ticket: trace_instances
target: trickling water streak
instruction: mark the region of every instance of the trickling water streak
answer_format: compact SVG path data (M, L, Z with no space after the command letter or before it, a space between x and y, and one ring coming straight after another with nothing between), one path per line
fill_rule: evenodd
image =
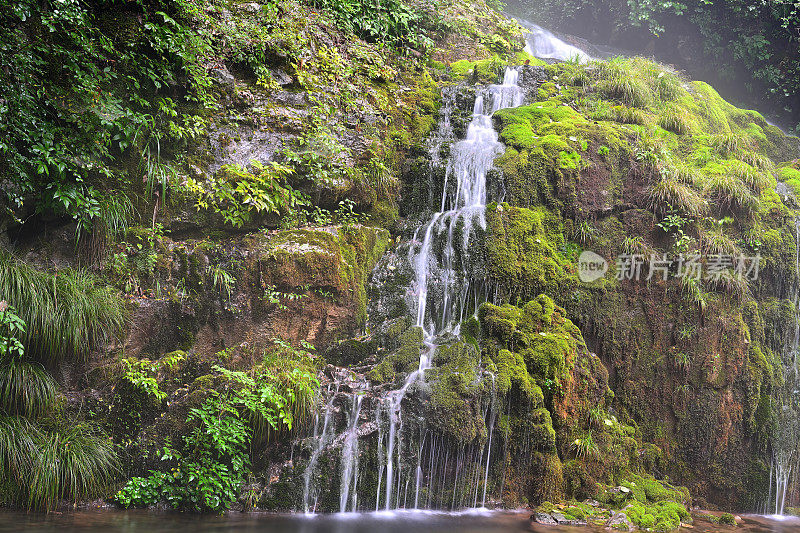
M781 516L784 512L789 487L798 457L798 445L800 445L800 419L790 400L796 396L800 387L797 371L798 353L800 349L800 287L797 282L800 277L800 217L796 217L795 222L796 261L795 268L796 277L792 286L794 309L794 330L790 345L786 347L789 361L784 366L786 388L784 393L788 395L790 401L784 404L778 414L778 430L773 445L773 454L766 505L767 509L772 510L773 488L772 480L774 477L774 513Z
M304 473L304 511L307 513L316 509L316 493L313 494L313 506L312 502L313 482L313 477L319 457L322 452L331 439L332 434L330 421L333 401L338 391L339 385L337 381L334 394L330 394L330 385L328 391L330 398L326 405L322 430L322 432L318 433L319 416L316 417L314 435L316 443L307 467Z
M354 392L352 402L352 411L349 426L346 432L342 450L342 467L340 487L340 512L346 512L352 484L352 492L354 499L351 509L355 512L355 499L358 474L358 424L363 396Z
M378 511L380 507L380 498L383 468L383 458L382 454L383 450L383 432L380 423L380 407L376 411L376 422L378 429L378 455L379 465L378 480L376 492L376 506L375 510Z
M485 507L486 499L491 452L493 432L496 419L495 400L496 393L495 386L495 375L491 373L492 379L492 392L490 408L489 439L488 437L486 465L484 479L484 483L482 501L482 507Z

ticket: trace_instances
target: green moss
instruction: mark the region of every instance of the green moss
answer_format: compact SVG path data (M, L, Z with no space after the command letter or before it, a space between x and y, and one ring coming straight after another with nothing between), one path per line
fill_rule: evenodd
M641 529L652 529L656 531L672 531L679 528L682 520L689 518L689 514L685 507L679 503L667 501L658 502L653 504L647 504L637 501L632 501L624 510L629 519Z
M800 170L788 166L777 169L776 173L779 179L787 185L796 197L800 198Z
M530 209L516 208L503 203L502 206L489 205L486 212L487 224L486 246L488 275L490 280L509 294L526 298L531 298L541 293L556 294L566 289L575 280L572 267L559 250L565 241L557 216L544 208Z
M558 164L561 169L577 170L580 169L581 163L581 156L576 152L571 151L569 152L563 151L559 151Z
M719 517L719 523L734 526L738 525L735 518L732 514L728 513L722 513Z
M340 226L331 230L303 229L281 231L264 242L260 268L265 284L276 286L280 289L314 288L333 293L339 301L355 303L358 323L362 323L366 318L366 278L388 245L390 236L385 229L363 226Z
M372 368L367 376L372 381L380 383L390 383L396 381L398 374L405 374L414 370L418 365L420 350L423 349L423 333L422 328L411 326L398 335L398 339L400 347L382 359L380 363Z
M486 437L487 432L483 413L473 400L483 385L476 372L478 365L478 353L473 346L465 342L460 341L438 347L435 353L433 366L425 375L431 385L430 412L429 422L444 434L453 438L456 442L465 443Z
M494 55L486 59L476 61L460 60L449 64L453 79L459 80L468 78L477 83L496 83L499 76L503 68L507 65L507 61L503 60L498 55Z

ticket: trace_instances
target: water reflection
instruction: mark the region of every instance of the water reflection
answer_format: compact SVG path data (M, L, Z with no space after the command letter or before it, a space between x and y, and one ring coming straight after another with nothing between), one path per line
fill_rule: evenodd
M393 511L373 513L348 513L329 515L280 515L264 513L233 513L223 516L203 516L145 511L92 510L47 515L6 512L0 513L0 533L21 531L26 533L43 532L73 533L84 532L158 533L188 532L195 533L240 532L301 533L503 533L519 531L541 533L605 532L603 527L556 527L531 524L528 518L530 512L471 510L455 513L428 511ZM696 520L692 532L734 531L752 533L779 533L800 532L800 519L786 516L781 517L745 515L743 524L736 528Z

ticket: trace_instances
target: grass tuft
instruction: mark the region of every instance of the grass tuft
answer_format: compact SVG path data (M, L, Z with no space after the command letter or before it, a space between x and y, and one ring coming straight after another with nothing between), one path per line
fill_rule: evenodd
M0 479L3 484L5 503L41 510L53 510L60 500L78 501L100 496L119 470L118 460L112 442L94 426L86 423L71 424L67 426L41 429L24 418L2 415L0 421Z
M712 145L717 153L721 155L726 156L734 153L741 149L744 150L751 148L751 144L748 138L744 135L733 133L723 133L712 136Z
M27 324L26 332L20 339L25 346L27 356L47 366L54 364L66 357L83 358L92 350L120 333L124 325L125 310L123 301L115 289L101 284L91 275L83 271L68 269L53 274L39 270L6 254L0 253L0 300L6 300L19 311L19 315Z
M705 310L707 305L707 301L705 293L702 288L700 281L691 277L685 276L680 278L681 288L681 293L687 302L692 305L696 306L702 314Z
M3 363L0 367L0 409L8 415L30 417L37 417L45 413L55 399L57 385L41 364L35 362L10 360Z
M720 207L724 209L734 209L742 211L745 214L752 214L757 207L758 202L742 179L722 174L710 176L704 187L704 194L710 198Z
M695 217L700 216L707 210L707 201L703 198L695 191L685 184L672 177L665 177L649 189L648 194L650 201L650 208L657 214L664 214L676 210L683 214Z
M680 108L673 105L670 105L661 110L658 120L658 125L664 129L679 135L684 135L691 132L691 126L687 118L685 111Z
M645 107L653 101L654 95L638 69L639 65L633 60L628 60L620 57L616 57L608 61L597 62L596 74L599 80L597 85L600 91L610 97L621 101L627 105L638 107Z

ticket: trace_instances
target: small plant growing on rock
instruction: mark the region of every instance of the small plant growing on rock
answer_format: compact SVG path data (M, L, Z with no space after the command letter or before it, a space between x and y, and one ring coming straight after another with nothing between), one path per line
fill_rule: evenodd
M585 437L574 440L572 447L577 457L583 459L596 459L600 457L600 451L598 446L594 441L590 430Z

